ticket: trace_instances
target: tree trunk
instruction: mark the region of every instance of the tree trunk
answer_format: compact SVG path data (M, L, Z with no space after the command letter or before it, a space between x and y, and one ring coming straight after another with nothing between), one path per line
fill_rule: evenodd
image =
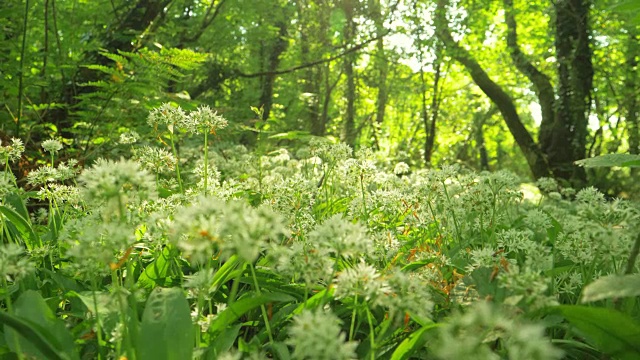
M268 120L273 106L273 91L274 85L277 75L274 73L278 68L280 61L280 56L286 49L288 45L288 41L286 40L287 32L287 23L282 20L276 22L276 25L279 31L277 37L267 59L268 73L264 76L262 84L262 91L260 99L260 103L263 109L263 113L262 120Z
M515 12L513 4L513 0L503 0L505 15L505 21L507 25L507 35L506 40L508 49L512 60L516 68L529 79L538 98L538 102L541 108L541 122L539 130L540 147L544 153L547 147L546 140L554 130L555 114L555 93L549 77L534 66L522 51L519 46L517 39L517 24L515 18Z
M542 135L541 141L555 177L570 181L576 187L580 187L586 183L586 173L583 168L574 165L574 161L584 158L586 154L586 144L588 117L590 108L593 71L588 26L590 1L585 0L559 0L555 2L556 20L556 37L555 41L558 70L558 86L556 116L553 130Z
M311 134L317 136L324 136L326 132L326 124L321 121L320 110L320 84L322 80L322 71L320 66L313 66L305 69L303 77L303 91L307 97L304 98L305 104L305 109L306 121L309 127ZM300 25L300 47L302 64L312 61L313 56L311 52L312 41L310 36L315 32L312 27L312 23L307 15L308 11L308 1L298 1L298 17ZM321 18L318 22L321 29L317 35L323 37L327 30L323 27L323 22Z
M442 56L441 42L437 41L435 50L436 56L433 63L435 70L432 95L432 100L430 110L430 118L428 122L426 112L423 118L426 134L424 153L425 164L430 167L433 152L435 147L436 133L437 128L436 126L439 110L440 99L439 98L439 90L441 74ZM424 104L424 92L423 95L423 110L426 110Z
M447 48L451 56L465 67L476 84L492 101L498 108L503 117L508 128L518 146L523 153L535 179L550 176L550 169L543 154L523 124L517 112L515 105L510 97L498 84L491 80L485 71L466 49L462 48L453 38L448 27L446 20L446 10L447 0L438 0L436 12L436 32Z
M389 66L387 55L384 46L384 39L383 35L384 31L382 6L379 0L374 1L375 10L373 12L377 38L375 60L376 66L378 70L377 83L378 93L376 103L376 115L373 128L375 141L374 148L379 149L379 136L378 132L380 132L384 121L386 106L388 99L387 81Z
M355 110L356 92L355 76L354 71L355 53L351 53L344 57L344 72L346 76L346 87L345 96L347 101L346 112L344 117L343 132L342 140L347 144L354 148L356 144ZM346 22L344 30L344 39L346 45L351 44L355 36L354 10L354 5L352 0L344 0L342 3L346 18Z
M628 34L625 66L627 68L625 80L625 98L624 102L625 112L625 119L628 133L629 151L632 154L640 154L640 135L638 114L640 110L638 100L640 86L638 86L638 56L640 56L640 47L637 29L633 26L627 26Z
M173 0L140 0L132 6L121 20L110 25L103 33L104 35L101 48L111 53L115 53L119 50L129 52L134 50L133 40L159 18L163 11ZM80 67L73 76L73 80L63 85L59 101L57 102L66 104L68 108L54 109L47 113L44 121L55 123L63 137L71 137L75 135L70 130L73 124L69 116L69 108L78 103L76 98L79 94L94 92L95 88L88 86L79 87L76 85L99 80L103 73L84 67ZM83 64L96 64L108 66L111 60L99 54L97 50L87 52L83 56Z

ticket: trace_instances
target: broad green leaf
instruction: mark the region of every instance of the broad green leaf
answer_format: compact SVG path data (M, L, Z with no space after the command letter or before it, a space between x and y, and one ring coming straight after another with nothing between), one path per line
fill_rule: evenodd
M158 287L153 290L147 301L143 316L136 350L140 360L172 360L191 359L193 351L195 330L191 318L189 304L180 288L162 288Z
M434 323L423 327L414 332L401 342L392 355L390 360L402 360L407 359L417 350L423 346L426 341L426 332L439 326L438 324Z
M156 286L161 286L165 285L165 281L174 255L171 246L166 246L162 251L158 258L151 262L140 275L137 281L138 286L146 288L152 288Z
M0 205L0 212L17 230L19 234L25 243L28 250L32 250L37 247L42 246L41 240L34 231L29 221L22 216L16 211L4 205Z
M14 311L15 316L27 322L33 330L46 339L49 344L61 358L70 359L79 359L78 355L75 351L73 339L62 321L56 317L52 310L48 307L45 301L38 292L31 290L27 290L16 300ZM9 330L5 332L5 338L12 350L16 351L15 346L17 340L20 344L21 351L36 359L49 359L48 350L42 348L34 343L30 337L24 337L23 333L19 331Z
M31 349L32 353L36 351L46 359L55 360L65 360L70 359L63 354L58 354L57 350L48 339L48 336L41 333L38 325L31 322L12 315L4 311L0 311L0 324L4 325L5 338L12 330L21 335L22 339L27 339L35 348ZM12 348L15 343L10 339L5 341L10 341L12 342L7 344ZM35 354L33 358L39 358Z
M582 303L614 298L640 296L640 274L635 274L631 275L614 275L601 277L588 285L583 289L582 298Z
M596 307L592 307L573 305L562 305L550 309L560 313L597 349L602 352L617 359L628 360L640 359L640 324L622 313L612 309Z
M270 302L282 302L293 301L296 299L286 294L270 293L264 293L264 294L245 297L233 303L215 317L209 328L209 332L213 334L219 333L235 322L243 315L250 311Z
M215 338L209 349L208 358L211 359L216 359L220 355L230 350L238 336L239 332L242 327L242 324L238 324L228 328L223 331L217 336Z
M5 195L5 202L11 206L15 211L25 219L29 219L29 215L24 201L22 197L15 193L9 193Z
M118 306L115 298L108 293L97 292L94 294L89 291L79 293L74 291L70 291L66 294L69 296L74 296L80 299L88 311L94 316L97 312L100 325L105 332L110 333L116 327L120 320Z
M640 155L628 154L606 154L608 155L603 155L581 160L574 162L578 165L586 167L640 167Z

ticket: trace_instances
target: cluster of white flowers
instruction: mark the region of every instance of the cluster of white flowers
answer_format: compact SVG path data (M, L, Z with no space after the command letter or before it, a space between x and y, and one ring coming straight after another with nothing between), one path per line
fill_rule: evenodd
M288 329L289 338L285 341L295 349L291 357L296 359L319 360L328 360L355 359L356 342L345 341L345 334L342 332L340 319L330 312L318 309L316 310L306 310L294 317L293 322Z
M195 110L188 113L178 106L174 106L169 103L164 103L159 107L152 110L149 115L147 120L148 124L157 129L159 125L164 125L172 133L179 129L183 130L193 134L214 132L227 126L227 120L218 114L208 106L204 105L200 106Z

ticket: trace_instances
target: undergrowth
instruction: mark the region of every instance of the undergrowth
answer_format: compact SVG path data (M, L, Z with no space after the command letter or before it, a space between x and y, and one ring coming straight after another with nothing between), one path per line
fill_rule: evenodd
M553 179L540 179L538 196L526 197L520 180L508 172L476 173L452 165L437 170L411 169L404 163L384 164L374 160L374 154L365 149L355 153L346 145L315 138L294 153L284 149L250 152L242 146L223 144L225 120L206 106L191 112L166 104L150 113L148 121L156 136L148 139L131 132L121 134L121 147L131 149L129 158L102 159L82 170L74 160L57 161L63 145L55 138L42 143L50 162L27 175L29 191L19 186L8 165L19 160L24 149L18 138L0 148L4 172L0 172L0 274L3 279L0 348L3 358L36 359L353 359L591 359L640 357L639 289L637 258L639 209L630 202L606 199L598 190L560 188ZM41 203L37 210L27 211L27 202Z

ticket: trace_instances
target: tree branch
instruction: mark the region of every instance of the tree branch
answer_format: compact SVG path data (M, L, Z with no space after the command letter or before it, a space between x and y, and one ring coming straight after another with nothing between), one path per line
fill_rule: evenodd
M235 75L246 78L251 78L269 75L280 75L315 66L321 64L334 61L352 53L361 50L369 44L389 34L391 30L388 30L378 36L371 38L340 53L326 58L306 63L285 69L279 70L254 73L244 73L238 70L235 71Z
M504 91L500 85L493 81L482 67L473 57L468 50L465 49L454 40L450 31L446 17L446 8L448 4L448 0L438 0L435 14L436 34L443 42L453 58L464 66L476 84L491 100L498 108L511 134L524 155L531 170L535 178L550 176L549 166L545 157L522 122L511 97Z

